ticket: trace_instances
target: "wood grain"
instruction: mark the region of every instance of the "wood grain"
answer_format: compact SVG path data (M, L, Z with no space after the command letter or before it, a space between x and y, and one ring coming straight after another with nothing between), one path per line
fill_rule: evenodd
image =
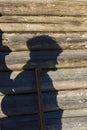
M65 17L49 16L39 16L41 17L35 16L29 16L31 17L25 16L2 16L0 20L1 24L0 22L0 27L2 31L7 32L31 32L29 31L34 32L32 31L38 32L36 31L45 32L68 32L73 31L71 32L75 31L74 32L80 31L79 32L87 31L86 27L87 25L87 18L85 17Z
M87 108L83 108L81 109L77 109L67 110L63 110L51 111L47 113L48 112L44 112L44 115L45 119L49 118L53 119L51 118L57 118L62 120L64 118L68 118L77 117L81 117L85 116L83 117L87 116ZM8 117L8 116L4 114L4 113L0 111L0 117L1 119L7 117ZM30 114L31 115L28 114L28 116L35 117L37 117L36 113L35 115L33 114L34 115ZM32 118L31 117L31 119L32 119Z
M64 110L81 109L87 108L87 100L86 102L87 96L87 90L85 89L83 90L66 91L62 91L56 92L57 91L52 92L42 93L43 104L43 108L45 112L60 110L61 108L62 112ZM35 94L22 94L20 95L14 95L0 96L0 101L1 107L0 109L1 113L3 112L4 115L11 116L18 115L33 114L37 113L37 95Z
M6 0L1 0L2 3L10 3L8 2L15 3L19 3L20 2L21 3L28 2L32 3L30 2L37 3L56 3L54 2L59 3L60 2L61 3L65 2L65 0L59 1L61 0L42 0L44 1L39 0L35 1L37 0L21 0L23 1L19 0L20 1L14 0L8 0L4 1ZM85 5L87 1L86 0L73 0L73 2L70 0L66 0L67 4L69 3L67 2L74 4L72 3L76 4L74 3L83 4L84 5L85 2ZM84 1L84 3L82 2Z
M43 23L47 24L45 23L50 24L70 24L71 22L71 24L80 26L82 24L86 23L87 19L87 18L83 16L81 17L73 17L63 16L65 17L61 16L63 17L55 16L3 16L1 17L0 18L0 23Z
M60 0L53 2L52 1L47 3L47 1L42 1L44 2L39 1L39 2L34 1L30 2L32 1L26 1L18 2L17 0L15 1L1 1L0 6L0 10L1 14L8 15L64 15L71 16L69 15L78 16L76 15L81 16L87 16L87 6L86 8L87 4L87 1L77 1L79 0L75 1L75 0L72 2L70 0L64 1L66 0L60 1Z
M69 90L76 89L83 89L87 88L87 69L85 68L76 68L78 69L74 68L76 69L61 69L54 71L51 70L53 69L46 70L48 71L42 70L41 77L41 83L42 91L46 91L49 92L47 91L60 90L64 90L71 89ZM35 72L33 71L16 71L12 72L0 72L0 84L1 84L0 88L0 92L1 92L0 94L15 94L27 93L36 92L35 79Z
M75 67L73 68L78 67L87 67L87 50L66 50L62 52L60 51L62 50L58 50L54 51L40 51L32 52L32 51L30 52L26 51L18 52L12 52L8 54L7 52L0 52L0 59L1 61L0 66L0 70L8 70L7 67L12 70L14 70L29 69L37 67L48 68L70 68Z
M3 130L38 130L38 119L37 115L38 111L37 106L37 96L35 82L35 76L34 67L42 67L41 78L41 87L42 91L43 105L46 127L47 130L87 130L87 32L87 0L50 0L21 0L0 0L0 63L0 129Z
M22 51L26 50L24 51L33 50L49 50L47 49L51 50L56 49L54 50L59 49L63 50L66 49L87 49L87 33L65 33L67 34L61 33L63 34L55 33L32 33L34 34L26 33L22 34L18 33L9 33L11 34L6 33L2 33L1 36L0 41L2 42L2 46L4 46L3 49L0 45L0 51L8 51L10 49L12 51ZM43 39L44 37L44 41ZM38 42L37 40L38 38ZM29 45L29 49L28 47Z
M56 128L56 129L61 130L60 128L62 127L62 130L67 130L65 129L70 130L70 129L75 130L87 130L86 127L87 129L87 117L76 117L72 118L64 118L61 120L57 118L58 119L52 118L54 119L46 119L46 127L48 130L52 130ZM27 116L20 116L22 117L17 117L11 118L13 117L7 118L3 118L0 122L2 130L4 130L6 128L7 130L11 130L20 129L25 130L26 128L26 130L30 129L34 130L38 130L37 119L35 117ZM17 125L18 124L20 125Z
M15 23L0 23L0 27L3 32L86 32L87 30L86 25L87 27L87 20L84 22L80 22L82 23L78 22L77 23L75 22L74 24L74 21L70 22L69 20L69 22L65 22L61 23L61 22L58 24L43 24L45 23L41 24L42 23L37 24L33 23L35 24L27 23L20 23L22 24L18 23L13 24Z

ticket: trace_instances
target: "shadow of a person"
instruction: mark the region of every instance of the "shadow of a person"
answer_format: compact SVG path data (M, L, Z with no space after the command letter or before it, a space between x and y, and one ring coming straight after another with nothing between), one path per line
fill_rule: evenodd
M42 46L40 47L44 50L42 50L42 55L41 53L41 49L40 52L38 52L36 56L35 56L33 52L31 50L30 57L31 58L24 67L25 69L28 68L28 65L33 64L34 68L40 68L38 67L42 68L42 71L41 78L42 82L49 82L51 86L51 91L48 85L48 88L43 88L43 90L46 89L48 89L48 91L44 91L44 93L42 97L42 101L44 109L46 107L47 110L46 111L52 120L52 116L56 114L60 114L60 118L58 119L57 124L58 125L56 128L54 124L54 127L55 129L62 130L62 124L61 119L63 111L64 110L60 110L60 112L59 113L52 108L52 111L51 108L53 106L58 109L59 109L57 97L58 93L55 89L53 85L53 82L48 73L50 71L55 71L57 70L56 66L58 63L58 57L62 51L62 50L58 44L57 45L56 41L49 36L47 35L40 35L42 36L37 36L29 40L28 39L27 45L30 51L30 44L32 47L32 45L37 47L36 49L39 47L37 46ZM55 48L55 52L53 53L52 54L52 50L54 50ZM52 49L50 52L50 45ZM49 127L51 128L47 128L51 130L53 128ZM46 49L46 45L48 49L47 51ZM45 69L44 71L43 69L44 67ZM56 118L55 116L54 119ZM50 104L47 104L48 103Z
M23 68L24 71L23 71L15 78L13 82L13 86L17 83L20 84L22 81L23 83L23 77L25 74L25 70L28 70L30 68L34 69L38 67L40 67L42 69L41 76L41 83L43 87L44 92L42 92L42 100L43 108L45 109L44 116L45 114L46 129L54 130L53 129L53 127L49 126L51 128L48 128L48 124L47 123L50 118L51 121L52 119L51 124L54 118L55 119L58 117L55 117L55 113L57 114L58 112L59 116L57 121L55 125L54 123L54 128L60 130L62 130L62 124L61 120L62 114L63 111L61 109L59 114L59 111L57 111L59 108L57 98L58 93L55 89L52 82L53 82L48 73L50 71L55 71L57 70L56 66L58 63L58 57L62 51L62 50L58 44L57 45L56 41L49 36L47 35L40 35L42 36L37 36L32 38L27 41L27 46L30 52L30 58L29 60ZM7 96L2 101L2 109L3 113L5 113L8 117L9 115L9 110L7 111L5 103L9 101ZM43 82L49 82L51 87L49 89L49 85L43 86ZM56 49L52 54L52 50L49 50L50 46L54 46L52 47ZM14 88L15 94L17 90L16 88L12 87L12 91ZM10 76L11 73L10 73L8 78L8 82L9 82ZM38 50L38 47L42 48L42 50ZM4 65L6 65L5 61L4 60ZM35 49L37 50L33 50L33 46ZM5 54L3 58L5 59ZM48 51L46 48L47 45ZM27 102L30 104L32 103ZM21 104L19 103L18 103L19 105ZM55 110L56 107L56 112ZM36 102L35 104L37 104ZM21 109L23 109L22 107ZM57 127L56 125L57 123Z
M4 47L2 43L3 39L2 36L3 38L3 33L0 29L0 70L2 73L1 74L2 79L4 79L3 77L5 76L5 81L3 83L3 80L0 80L0 84L1 88L0 86L0 92L4 94L8 94L7 93L5 88L10 85L11 85L13 81L10 79L10 78L12 71L8 68L6 64L5 57L11 53L11 49L10 51L9 47L5 46ZM8 71L9 72L5 75L5 73L3 73L4 70L4 72Z

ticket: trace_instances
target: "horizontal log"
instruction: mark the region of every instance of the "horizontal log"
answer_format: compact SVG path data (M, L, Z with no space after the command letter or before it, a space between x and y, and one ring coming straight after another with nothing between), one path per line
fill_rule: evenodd
M31 50L40 50L61 49L61 50L68 49L87 49L87 34L85 33L79 34L81 33L69 33L63 34L65 33L60 34L56 33L39 33L27 34L13 33L7 34L9 33L4 33L0 35L1 36L0 39L1 43L2 41L2 45L0 47L0 51L8 51L10 49L12 51L22 51L26 50L24 51ZM29 49L28 47L29 45Z
M57 129L59 130L63 129L61 130L67 130L65 129L70 130L70 129L73 130L87 130L87 117L76 117L72 118L65 118L61 120L57 118L58 119L52 118L54 119L47 119L45 120L46 124L46 128L49 130L53 130ZM12 118L14 117L0 119L1 129L4 130L4 129L9 130L21 129L23 130L27 129L26 130L32 129L33 130L38 130L38 126L37 119L35 120L35 118L36 117L26 116L22 116L20 117L16 117ZM33 121L32 121L31 117L32 118L34 119Z
M87 88L87 69L85 68L78 68L80 69L76 68L78 69L61 69L54 71L50 70L44 71L46 70L42 70L41 75L41 85L42 91L60 90L75 89L83 89ZM33 71L15 71L13 72L0 72L0 95L1 93L6 94L10 94L27 93L36 92L35 81L35 72Z
M72 3L70 0L64 1L66 0L60 1L61 0L55 1L50 0L52 1L51 2L48 0L46 2L46 0L42 2L40 0L39 2L33 1L32 2L27 0L28 1L24 1L18 2L17 0L15 1L1 1L0 6L0 11L3 16L3 14L5 15L9 15L7 14L12 15L67 15L71 16L69 15L78 16L76 15L83 16L81 15L87 16L87 6L86 8L87 4L87 1L80 1L76 0L76 1L74 0ZM50 2L47 2L48 1Z
M29 52L27 51L7 53L8 52L0 52L0 62L1 60L0 66L0 70L4 70L3 71L11 69L12 70L14 70L29 69L37 67L48 68L63 68L80 67L87 67L87 50L66 50L62 52L62 50L58 50L54 51L35 51L35 52L33 51Z
M67 110L62 111L64 110L56 111L51 112L53 111L45 113L44 114L45 119L49 118L53 119L51 118L59 118L60 119L61 117L61 120L64 118L79 117L87 116L87 109L85 108L81 109L77 109Z
M77 123L79 120L80 128L81 128L81 130L82 130L82 128L81 125L83 125L83 121L86 124L84 121L86 121L86 117L85 117L86 115L84 115L86 111L85 109L82 109L82 110L71 110L71 111L70 110L66 112L64 111L62 115L59 113L58 112L50 112L50 113L46 113L44 114L45 115L45 121L47 125L47 122L49 122L50 123L51 120L54 120L55 121L55 123L51 123L51 126L50 127L52 127L53 126L55 128L55 123L56 123L56 125L58 125L57 127L59 127L59 125L58 122L62 122L60 123L62 125L62 128L64 127L65 128L64 126L65 124L70 124L67 126L69 128L69 125L71 126L71 122L75 124L73 125L73 130L74 130L74 125L75 125L76 128L77 128L77 126L79 126L79 125L77 125ZM0 119L0 123L3 124L5 123L5 125L4 126L6 126L6 122L8 122L9 123L11 121L11 125L13 125L14 126L15 123L15 119L17 123L18 121L20 121L20 123L18 123L18 125L15 125L18 126L19 125L20 126L21 125L21 121L23 122L25 120L26 123L28 121L28 123L27 123L28 126L27 126L29 128L30 125L31 123L29 123L29 122L33 122L32 120L34 120L35 121L36 120L36 123L38 118L37 116L21 116L21 117L10 117L10 118L2 118L2 119ZM67 116L72 115L73 118L61 118L64 117L65 114L67 114ZM84 115L84 117L79 117L81 113L84 113L83 115ZM76 116L77 115L78 117L73 117L73 115L72 114L74 114ZM74 121L76 121L76 122L73 122L73 120L72 119L74 119ZM67 123L68 119L70 122ZM22 121L22 118L24 118L24 120ZM9 125L7 125L8 127L7 128L9 127ZM65 120L67 120L66 123ZM82 119L85 118L84 120ZM57 123L56 121L58 121ZM77 114L77 113L79 113ZM55 119L57 119L55 120ZM78 120L78 119L80 119ZM82 121L80 122L80 121ZM14 122L12 123L12 122ZM11 127L12 128L12 126ZM22 128L20 127L20 128ZM2 130L4 130L2 129ZM76 114L75 113L76 113ZM72 120L72 121L71 120ZM1 125L2 126L2 125ZM26 126L26 125L25 125ZM13 127L14 128L14 127Z
M44 23L40 24L42 23L37 24L33 23L34 24L30 23L20 23L22 24L18 23L13 24L15 23L0 23L0 27L3 32L86 32L87 30L86 25L87 27L87 20L86 20L82 22L77 21L79 22L77 22L73 20L72 21L72 22L69 20L64 22L60 22L57 24L42 24Z
M61 110L46 112L44 112L44 118L46 119L50 118L49 119L57 118L60 119L67 118L76 117L80 117L87 116L87 108L81 108L83 109L79 109L65 110ZM0 111L0 117L1 119L7 117L8 117L8 116L4 114L4 113ZM29 117L30 115L32 120L32 117L35 117L37 120L37 114L33 114L32 116L30 113ZM21 112L21 114L22 114L22 113ZM11 117L12 117L12 116L11 115Z
M66 0L59 1L61 0L42 0L44 1L39 0L35 1L37 0L21 0L23 1L19 0L20 1L14 0L8 0L4 1L6 0L1 0L2 3L7 3L11 2L12 4L12 2L16 3L20 3L18 2L22 3L27 2L40 3L56 3L54 2L59 3L60 2L61 3L66 2L64 1ZM73 4L74 1L74 3L83 4L85 3L86 4L87 2L86 0L73 0L73 3L71 0L68 0L66 1L68 5L68 2ZM83 3L83 2L84 2L84 3Z
M42 93L43 105L44 111L46 112L60 110L61 108L61 111L71 109L76 109L87 108L87 100L86 102L87 96L87 90L85 89L83 90L66 91L62 91L56 92L57 91L52 92ZM33 114L37 113L37 95L35 94L22 94L24 95L20 94L22 95L14 95L0 96L0 105L1 103L0 113L3 113L4 115L11 116L18 115Z
M74 23L74 25L78 25L78 26L82 24L86 23L87 19L86 17L71 17L63 16L65 17L53 16L3 16L1 17L0 18L0 23L43 23L47 24L45 23L50 24L68 24L68 26L71 22L72 26Z

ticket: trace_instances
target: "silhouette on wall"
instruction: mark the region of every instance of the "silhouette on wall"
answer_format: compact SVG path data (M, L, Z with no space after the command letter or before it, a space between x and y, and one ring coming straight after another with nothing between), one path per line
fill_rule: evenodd
M20 124L18 124L16 125L17 120L14 116L19 115L22 115L26 117L26 115L31 115L29 114L37 109L37 97L36 93L34 93L30 94L30 91L35 90L35 73L34 68L39 67L39 66L42 67L41 77L41 81L42 87L44 90L43 95L42 93L43 104L43 108L45 108L46 112L44 112L45 122L49 122L49 117L50 119L51 120L57 118L55 123L54 126L55 129L62 130L62 124L61 119L63 111L59 109L57 98L58 93L55 89L52 82L53 82L48 73L50 71L55 71L57 70L56 65L58 64L58 60L57 59L60 54L62 51L60 47L58 45L55 40L50 37L46 35L40 35L42 36L37 36L32 38L28 40L26 44L27 44L28 49L30 52L29 59L25 66L24 64L23 70L22 72L18 74L14 80L11 80L10 78L12 71L10 71L6 65L5 58L6 55L10 53L11 53L11 51L8 47L5 49L3 47L2 42L0 48L2 48L4 49L0 49L1 50L8 50L8 53L6 52L1 55L3 55L2 58L0 57L1 62L0 60L1 66L3 62L3 64L4 68L8 71L6 79L7 84L0 81L0 82L4 84L1 85L7 87L8 85L10 86L8 90L9 91L14 95L9 94L4 97L1 104L1 108L4 114L8 116L13 116L10 118L13 118L14 117L13 124L16 124L12 126L14 126L15 126L14 129L20 126ZM56 49L54 54L52 54L52 49L51 51L46 49L46 44L48 47L52 46ZM7 124L6 126L7 130L10 129L8 130L12 129L12 127L11 125ZM38 130L38 127L35 127L34 124L31 128L31 130ZM4 89L0 88L1 92L5 94L9 92L5 92ZM45 81L50 83L47 86L43 85ZM41 46L43 50L39 50L38 47L39 47ZM7 118L5 118L1 121L8 120L10 120ZM52 129L51 127L52 123L50 126L50 128L46 127L46 129ZM3 125L2 130L5 130L5 126L4 127ZM54 106L55 110L53 109L52 111L52 106ZM0 40L1 42L2 36L2 35L1 35ZM30 128L31 127L27 127L26 130ZM32 71L29 69L32 68ZM5 74L2 71L3 75ZM29 123L26 124L29 125ZM48 90L50 91L45 91ZM20 91L21 89L21 93ZM57 116L58 114L58 118Z
M6 71L4 72L8 71L9 72L5 75L6 74L2 72L1 74L1 78L2 80L0 80L0 84L1 88L0 86L0 92L3 92L1 93L6 94L5 88L12 84L12 79L11 81L10 76L12 72L7 66L5 61L5 57L11 53L11 51L7 46L3 46L2 42L3 38L2 39L3 33L4 32L0 31L0 53L1 51L0 56L0 70L2 71ZM3 83L3 77L6 76L5 80Z

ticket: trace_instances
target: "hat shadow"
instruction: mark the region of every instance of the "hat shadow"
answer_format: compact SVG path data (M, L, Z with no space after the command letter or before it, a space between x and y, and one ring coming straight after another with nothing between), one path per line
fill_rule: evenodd
M34 68L38 67L44 69L42 68L47 68L51 70L53 69L54 70L59 68L55 66L59 65L58 64L58 57L62 51L61 47L60 47L56 41L51 37L47 35L42 35L40 36L36 36L32 38L27 41L27 47L30 52L29 56L30 58L27 63L28 64L24 65L23 69L26 70L24 69L29 69L29 67Z

